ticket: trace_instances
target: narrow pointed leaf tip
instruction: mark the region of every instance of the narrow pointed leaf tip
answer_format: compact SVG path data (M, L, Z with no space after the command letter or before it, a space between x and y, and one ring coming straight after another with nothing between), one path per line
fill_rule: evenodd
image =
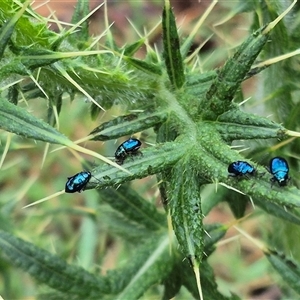
M73 23L77 23L78 21L79 25L83 19L89 14L89 1L83 0L78 0L76 6L75 5L75 10L73 14L71 22ZM87 41L89 37L89 23L88 19L84 19L86 20L81 25L80 31L75 32L74 36L79 39L83 41Z
M129 57L124 56L124 60L126 61L133 66L140 70L150 74L159 75L159 76L162 75L162 72L160 67L152 63L148 63L144 61Z
M184 73L183 62L181 55L180 48L180 44L174 15L172 10L167 2L163 11L162 23L163 31L163 39L164 51L163 53L167 70L168 75L171 82L175 87L176 89L180 89L183 85L185 81L185 77Z

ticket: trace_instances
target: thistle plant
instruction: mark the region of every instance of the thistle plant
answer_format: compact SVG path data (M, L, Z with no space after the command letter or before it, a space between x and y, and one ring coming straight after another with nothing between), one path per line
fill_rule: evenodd
M81 228L86 235L81 237L83 255L77 254L87 263L81 266L74 262L68 263L60 257L67 254L45 250L47 243L26 241L26 226L19 227L11 222L11 215L20 210L19 201L1 200L0 246L3 266L1 272L5 279L4 292L7 297L12 297L9 269L11 265L22 270L47 287L36 292L41 299L132 299L156 295L164 299L183 297L207 299L240 299L233 291L220 292L209 259L228 230L234 226L260 249L277 275L292 289L286 292L288 296L300 293L300 264L289 254L298 248L287 233L285 241L258 240L238 227L245 216L248 202L254 203L255 210L276 219L283 229L293 225L298 232L300 197L297 180L298 160L298 85L297 59L299 44L298 24L299 8L295 2L239 2L233 14L252 13L254 17L249 36L237 47L222 66L217 69L202 71L200 49L191 52L191 46L205 18L218 2L213 2L188 36L180 37L172 8L168 0L164 1L161 21L162 31L162 51L152 46L148 42L151 30L136 41L122 47L116 45L106 14L105 18L106 30L99 37L91 38L88 31L89 3L85 0L78 0L70 28L54 33L47 28L47 20L36 14L29 6L29 1L3 0L0 4L1 41L0 56L1 97L0 102L0 126L6 142L2 150L1 164L7 168L2 178L3 182L14 168L4 164L14 150L24 150L27 142L34 148L33 140L44 145L44 168L51 156L49 149L64 152L69 151L81 161L82 169L91 171L91 177L85 188L85 208L61 207L47 211L42 204L32 207L33 201L22 202L29 217L34 218L36 208L44 216L60 213L69 216L80 215L84 220ZM73 141L64 134L61 123L69 124L68 115L61 119L62 110L67 106L66 95L72 100L84 97L89 103L90 110L83 111L84 118L96 119L106 111L118 111L118 116L100 122L89 134L78 141ZM85 142L108 142L133 135L142 141L141 155L126 158L121 166L116 163L112 154L108 157L80 145ZM124 252L126 263L119 263L104 274L94 269L104 259L92 259L98 255L97 247L104 247L104 254L110 251L100 244L105 240L99 237L100 224L123 240L127 248ZM290 164L291 180L287 186L271 185L266 160L274 156L284 156ZM260 76L257 86L263 107L260 114L253 113L244 100L241 84L253 76ZM217 223L207 224L204 220L220 202L227 202L237 220L228 224ZM153 175L156 179L157 194L162 208L146 200L147 182L143 193L129 182ZM235 161L246 161L256 168L256 175L240 179L228 177L228 165ZM24 104L37 100L43 112L43 118L28 110ZM136 52L143 46L147 51L143 59L136 58ZM66 179L56 175L50 176L63 187ZM63 195L64 190L33 203ZM84 119L78 118L78 125L86 124ZM72 253L73 240L68 247ZM90 197L92 189L98 192ZM275 226L271 231L276 234Z

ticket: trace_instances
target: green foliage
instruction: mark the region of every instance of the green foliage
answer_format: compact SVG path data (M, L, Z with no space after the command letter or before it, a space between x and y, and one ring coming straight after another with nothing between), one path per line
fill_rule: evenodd
M226 224L214 222L206 224L212 210L222 202L226 202L236 218L243 218L248 211L249 198L259 209L252 210L253 217L263 216L265 220L276 219L271 228L262 223L265 241L256 244L274 269L271 273L281 277L296 293L300 293L300 263L289 257L293 232L286 232L287 241L266 239L267 234L274 235L281 224L300 225L299 162L299 140L298 95L299 81L298 62L296 57L284 60L279 57L270 63L267 59L300 48L298 31L299 5L289 11L282 1L241 3L230 9L229 16L246 12L254 18L249 35L233 52L222 66L215 70L203 68L201 61L202 53L188 51L196 34L192 31L182 43L171 4L166 0L162 13L162 50L153 49L146 35L120 48L106 23L104 44L89 35L89 2L79 0L72 19L74 26L56 33L49 30L46 21L29 7L29 1L2 0L0 4L0 75L1 83L0 114L2 170L0 179L4 189L0 203L0 227L1 273L4 279L4 298L24 297L23 290L15 292L9 281L16 276L15 268L20 268L44 286L33 289L39 299L136 299L159 294L162 299L177 297L213 299L237 299L246 298L228 284L226 292L219 289L211 262L219 243L231 227L242 220ZM74 193L71 203L62 203L22 210L21 207L49 192L49 182L58 189L66 181L60 173L72 168L73 161L69 155L48 153L48 146L59 144L69 149L83 166L90 166L92 177L85 190L97 190L94 195L88 191L82 196ZM84 141L106 141L103 151L112 156L116 147L109 141L142 132L142 154L127 158L121 167L106 158L75 144ZM292 179L286 187L271 186L266 159L276 155L284 156L290 164ZM246 160L255 166L258 174L240 179L228 177L227 167L232 161ZM259 72L257 105L241 104L245 97L241 85ZM48 185L34 184L37 179L41 181L41 172L36 166L36 158L45 145L42 163L47 173ZM118 250L111 268L104 265L108 255L114 253L112 243ZM74 149L103 160L91 161L80 159ZM20 157L26 152L18 176L14 173ZM136 55L143 45L147 52L142 59ZM81 136L84 127L86 138L72 143L73 137ZM236 151L237 141L243 141L244 152ZM54 250L46 234L57 240ZM77 110L72 115L68 97ZM154 203L158 194L162 208ZM114 118L106 116L103 110L108 110ZM274 117L268 119L266 111L273 113ZM265 60L262 64L254 65L260 58ZM82 99L89 100L89 104L77 102ZM152 178L143 179L155 174L157 182ZM289 14L283 19L285 9ZM270 250L280 248L282 252Z
M67 145L68 139L60 133L54 128L48 124L44 122L39 120L25 110L19 107L12 104L4 99L0 99L0 116L2 120L1 124L1 128L10 132L12 132L21 136L34 139L43 141L55 144Z
M180 50L180 46L178 34L175 21L175 17L170 6L169 0L168 2L167 0L163 12L162 24L163 28L164 57L166 68L170 81L177 89L181 88L185 81L185 78L183 68L183 64L181 55Z

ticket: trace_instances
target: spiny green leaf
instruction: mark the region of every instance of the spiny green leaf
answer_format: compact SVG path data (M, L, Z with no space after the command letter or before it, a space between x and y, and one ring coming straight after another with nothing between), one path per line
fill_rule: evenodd
M281 205L289 207L300 207L300 197L299 190L295 187L290 187L283 189L277 186L273 186L271 190L271 185L269 181L270 177L268 178L260 178L254 181L247 181L247 180L239 182L235 181L234 186L236 189L255 199L259 199L262 201L269 201L278 205Z
M274 122L272 120L248 113L235 109L233 109L219 116L218 121L216 124L217 129L225 140L228 141L248 139L262 139L277 138L281 140L285 138L286 129L281 125Z
M204 247L203 236L204 233L202 221L203 217L201 209L200 186L197 173L194 169L194 162L180 160L172 169L169 180L171 184L168 186L169 194L168 206L171 215L173 228L183 253L187 257L194 257L199 262L201 262Z
M284 254L280 253L275 250L268 249L264 250L264 252L269 261L272 265L277 271L280 276L285 280L285 282L297 292L300 293L300 265L296 261L289 257L288 257Z
M4 99L0 99L0 128L5 130L25 137L50 143L66 145L71 142L64 135L59 132L54 128L48 124L38 119L32 115L28 113L25 109L12 104Z
M206 180L206 182L214 182L216 179L237 190L253 198L258 198L262 200L272 202L289 207L300 207L300 192L296 187L292 186L285 187L285 189L281 189L277 186L274 185L272 189L270 187L270 176L266 175L260 178L256 177L251 178L251 180L241 180L239 181L234 178L228 178L228 171L227 173L228 164L234 161L245 160L244 157L237 152L232 151L223 141L221 137L216 134L215 128L209 123L202 122L198 128L199 134L201 137L201 145L197 144L197 148L196 153L198 153L198 164L202 166L198 170L200 177ZM265 173L265 169L257 165L257 171L260 173ZM256 165L250 161L248 161L253 165Z
M204 99L200 104L198 110L204 119L216 120L218 116L229 110L232 106L232 101L233 97L247 73L250 70L251 66L267 41L269 35L264 33L262 29L252 34L238 49L232 57L226 61L225 65L219 70L217 78L213 82Z
M100 181L91 180L85 189L95 188L100 189L107 187L117 186L122 183L130 181L134 179L143 178L152 174L155 174L172 165L184 155L185 149L184 144L180 147L171 143L167 143L163 144L158 144L154 147L144 148L140 148L142 155L137 155L133 157L128 157L122 166L133 174L129 175L122 171L116 168L112 168L108 165L99 166L92 171L92 175Z
M164 51L163 53L167 70L168 75L171 82L174 86L177 89L181 88L185 81L183 63L180 51L180 46L178 34L175 19L175 17L168 1L166 1L163 12L162 20L163 34L163 39Z
M27 68L31 70L33 70L39 67L46 66L47 66L64 58L58 54L60 53L55 54L55 52L44 49L27 49L23 51L19 57L19 60L20 58L22 64Z
M144 44L145 42L145 38L142 38L138 40L138 41L131 44L125 47L124 51L124 55L128 57L130 57L134 55Z
M107 281L98 276L97 277L89 273L80 267L69 265L57 256L52 254L33 245L4 231L0 231L0 247L11 262L11 263L29 273L39 281L55 289L72 294L86 296L100 295L102 294L109 293L109 286Z
M223 123L231 122L235 124L241 125L245 125L261 127L266 127L271 129L284 130L283 126L267 118L249 113L241 111L241 110L236 108L226 112L220 116L219 115L218 122L225 122Z
M286 129L282 130L279 124L277 129L264 127L253 126L249 125L245 125L230 123L220 123L215 125L219 132L226 141L240 140L247 139L247 140L254 139L267 139L276 138L280 140L284 139L287 136L285 135Z
M118 138L123 136L128 135L145 130L161 123L167 118L167 113L162 111L148 113L132 113L128 115L118 117L110 121L104 123L94 129L90 134L92 136L91 140L98 140L103 141Z
M152 63L149 63L142 60L134 59L136 58L126 57L124 55L123 59L131 65L140 70L145 72L146 73L157 75L162 75L161 67Z
M81 20L86 16L88 15L89 11L89 1L83 0L78 0L76 4L74 12L71 21L74 25L75 24ZM75 37L79 39L79 41L87 41L89 38L89 20L86 20L85 22L80 25L80 30L74 33L73 37L71 38Z

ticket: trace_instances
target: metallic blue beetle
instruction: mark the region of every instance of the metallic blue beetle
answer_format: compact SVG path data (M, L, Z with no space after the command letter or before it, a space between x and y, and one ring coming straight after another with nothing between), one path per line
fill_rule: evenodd
M128 155L135 155L139 153L138 151L141 145L141 143L138 139L132 138L130 138L121 144L117 149L115 153L115 159L117 163L121 165L124 161Z
M235 177L239 177L250 175L254 175L256 171L248 162L244 161L236 161L230 164L229 163L228 170L229 176Z
M65 192L68 193L83 192L87 184L91 178L92 174L88 171L83 171L81 172L80 172L71 177L68 177L68 179L65 186Z
M284 158L280 157L275 157L270 160L269 169L268 171L274 176L271 179L272 182L278 181L279 186L286 186L290 178L288 174L289 172L289 167L287 162Z

